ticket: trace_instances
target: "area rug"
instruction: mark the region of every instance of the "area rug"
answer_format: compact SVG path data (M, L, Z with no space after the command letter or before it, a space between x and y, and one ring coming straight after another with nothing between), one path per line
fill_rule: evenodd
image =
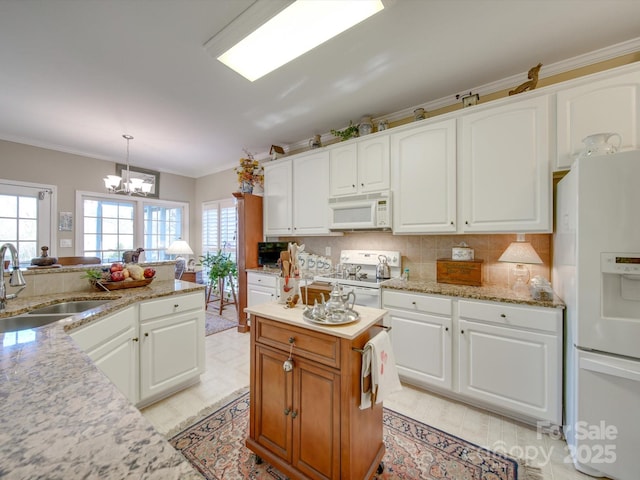
M375 478L382 480L415 480L419 479L436 480L446 479L457 480L520 480L542 478L537 469L526 468L515 460L501 454L493 452L386 408L383 412L383 433L386 452L383 459L384 471ZM171 444L208 480L221 480L262 479L285 480L286 476L267 463L256 464L254 454L243 444L248 432L249 410L249 394L245 389L233 397L220 403L213 412L209 411L199 420L186 421L187 428L178 427L167 435Z
M205 336L208 336L238 326L238 323L235 310L232 314L226 314L225 310L223 310L223 316L219 315L215 312L207 310L205 313Z

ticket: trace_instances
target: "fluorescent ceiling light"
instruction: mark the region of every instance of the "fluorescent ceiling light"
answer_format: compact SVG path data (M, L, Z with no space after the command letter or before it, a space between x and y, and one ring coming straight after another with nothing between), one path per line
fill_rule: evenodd
M384 8L381 0L297 0L245 38L221 55L217 59L249 80L254 81L348 29L378 12Z

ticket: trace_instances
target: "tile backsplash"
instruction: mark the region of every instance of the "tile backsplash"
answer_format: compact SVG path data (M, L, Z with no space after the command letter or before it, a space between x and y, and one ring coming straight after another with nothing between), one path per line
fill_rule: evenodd
M479 234L457 235L394 235L390 233L364 232L350 232L340 236L308 237L280 237L280 241L294 241L299 244L305 244L305 251L330 257L334 265L338 263L340 251L345 249L396 250L400 251L402 256L402 268L409 268L411 277L429 281L436 281L436 260L440 258L450 258L452 247L464 242L474 250L475 259L484 259L483 268L484 285L508 286L512 280L510 274L513 264L498 262L499 258L511 242L516 240L516 234ZM526 234L525 240L530 242L542 260L543 265L529 265L532 277L538 275L550 280L552 234ZM330 247L332 255L326 255L326 247Z

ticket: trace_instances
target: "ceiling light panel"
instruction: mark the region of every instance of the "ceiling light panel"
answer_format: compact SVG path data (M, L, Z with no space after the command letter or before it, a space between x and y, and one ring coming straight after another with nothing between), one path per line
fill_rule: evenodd
M385 8L380 0L297 0L217 58L223 63L251 81L256 80L366 19Z

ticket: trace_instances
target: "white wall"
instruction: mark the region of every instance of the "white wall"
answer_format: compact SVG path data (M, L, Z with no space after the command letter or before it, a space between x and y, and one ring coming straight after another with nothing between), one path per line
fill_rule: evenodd
M102 179L109 174L115 174L117 163L0 140L0 178L4 179L55 185L57 189L57 209L52 224L57 227L58 212L62 211L75 212L75 190L92 191L102 193L105 189ZM160 199L186 202L190 203L190 224L189 241L197 240L200 244L200 204L196 200L196 179L177 175L161 173L159 185ZM72 248L56 248L49 251L54 256L74 256L77 252ZM74 239L75 232L57 232L58 244L60 239ZM235 186L235 180L229 184Z

